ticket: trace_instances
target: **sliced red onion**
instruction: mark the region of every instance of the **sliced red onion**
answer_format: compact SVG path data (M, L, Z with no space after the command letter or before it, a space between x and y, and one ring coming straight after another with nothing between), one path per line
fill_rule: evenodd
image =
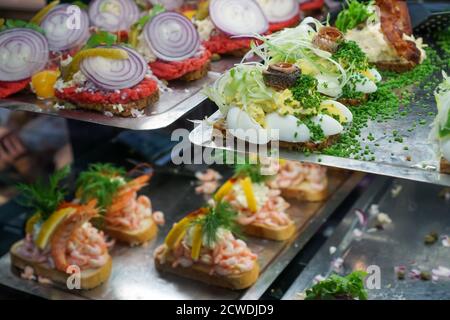
M114 46L113 48L122 49L128 51L128 59L111 59L100 57L92 57L84 59L81 64L80 67L81 72L93 83L98 87L107 90L119 90L127 88L131 88L140 83L144 78L148 69L148 66L143 57L133 49L123 46Z
M129 30L131 26L139 17L139 8L133 0L94 0L89 7L89 17L92 24L101 29L110 32L116 32L124 30Z
M45 68L49 58L49 51L48 42L44 35L31 29L25 28L17 28L4 31L0 33L0 81L17 81L26 79Z
M192 22L184 16L178 13L172 12L166 12L157 15L149 22L144 26L144 36L147 43L149 45L156 57L162 60L169 61L181 61L191 57L196 53L200 45L200 38L198 32Z
M211 0L209 7L210 18L211 18L215 26L223 32L230 35L248 35L265 33L269 27L268 21L264 13L258 3L253 0Z
M165 9L169 10L173 10L179 8L183 5L184 1L185 0L148 0L152 5L156 5L159 4L165 7Z
M300 12L300 8L296 0L256 0L261 7L270 23L275 23L287 21L295 17L295 16L299 16Z
M41 23L41 26L44 30L48 41L50 50L55 51L62 51L78 47L84 44L89 37L89 19L87 13L75 5L63 4L57 6L47 14Z

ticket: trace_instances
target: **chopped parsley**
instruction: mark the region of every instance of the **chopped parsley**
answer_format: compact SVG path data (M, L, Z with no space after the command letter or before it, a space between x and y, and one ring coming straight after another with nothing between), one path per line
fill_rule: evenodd
M337 51L333 54L332 58L337 61L345 68L350 70L359 71L367 70L369 67L368 59L365 53L361 49L355 41L342 41L339 45Z
M324 141L326 137L325 136L323 131L320 125L315 123L310 119L312 118L305 118L300 121L299 119L299 121L307 126L310 132L310 137L313 142L320 142Z
M298 101L302 108L309 109L317 109L320 105L322 100L322 96L320 94L317 90L318 81L312 76L308 75L302 74L297 81L295 86L290 89L293 95L294 99Z
M306 300L324 300L347 299L351 299L368 300L368 295L364 285L364 280L368 273L361 271L356 271L344 277L334 274L328 278L318 283L306 291Z

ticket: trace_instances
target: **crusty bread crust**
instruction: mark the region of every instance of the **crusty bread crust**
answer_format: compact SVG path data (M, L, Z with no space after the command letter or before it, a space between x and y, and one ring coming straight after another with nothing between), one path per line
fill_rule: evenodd
M310 151L319 151L330 146L335 143L339 139L340 135L336 135L330 136L323 141L319 143L314 142L310 141L306 142L297 142L297 143L282 141L278 141L279 146L286 149L292 150L305 151L305 150ZM220 119L213 124L213 128L220 131L224 135L226 135L226 124L224 119Z
M82 109L90 110L104 113L105 112L109 112L115 115L125 117L131 117L132 115L131 109L135 109L138 110L142 110L156 103L159 99L159 90L156 90L153 94L148 97L138 100L130 102L126 104L122 104L123 109L122 113L114 104L106 104L98 103L100 104L80 103L76 103L76 106ZM59 102L63 103L66 101L62 100Z
M142 225L140 229L132 231L129 231L105 226L104 229L106 233L118 241L123 242L131 246L135 246L140 245L155 238L158 232L158 228L156 224L152 218L147 218L149 219L144 220Z
M181 80L189 82L201 79L206 76L211 67L211 64L209 60L208 63L204 64L200 69L190 72L186 74L181 77Z
M442 157L440 163L440 169L441 173L443 173L450 174L450 162L446 160L446 159Z
M413 69L416 65L415 63L405 60L401 61L396 61L392 62L388 61L384 61L376 62L375 64L379 70L391 71L399 73L405 72Z
M70 275L53 268L49 268L46 264L34 262L23 257L18 254L18 249L23 243L24 240L17 242L12 246L10 250L11 266L22 271L28 266L33 268L35 275L49 279L54 282L65 286L67 284L67 280ZM112 260L110 256L108 261L105 265L98 269L84 270L81 273L81 289L86 290L95 288L106 282L110 276L112 268Z
M309 182L304 182L299 185L288 188L281 188L282 196L286 198L295 199L302 201L314 202L318 202L326 200L328 196L328 191L327 187L322 190L314 190L309 187Z
M364 94L362 98L361 99L353 98L342 98L338 99L338 101L348 107L349 106L354 106L352 107L358 106L367 101L368 97L368 94Z
M256 261L254 267L252 270L236 275L222 276L215 274L211 275L208 268L198 263L186 268L181 266L173 267L174 258L170 252L165 252L165 264L161 263L157 256L155 259L155 265L157 270L161 272L166 272L187 278L203 282L207 284L235 290L245 289L253 285L259 277L259 266Z
M270 240L279 241L284 241L290 239L294 234L296 230L295 224L291 221L288 225L278 228L271 228L261 224L250 224L242 226L242 229L245 234L256 237Z

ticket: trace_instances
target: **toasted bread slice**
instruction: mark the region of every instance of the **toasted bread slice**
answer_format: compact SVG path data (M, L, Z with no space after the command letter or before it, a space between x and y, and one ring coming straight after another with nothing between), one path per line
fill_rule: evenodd
M15 243L10 250L10 255L12 267L14 267L20 270L24 270L28 266L33 268L35 275L49 279L54 282L63 285L67 285L67 280L70 275L50 267L44 263L38 263L23 257L19 254L19 247L23 244L23 240ZM112 268L112 260L110 256L108 262L102 267L97 269L83 270L81 273L81 289L86 290L95 288L106 282L110 276Z
M450 174L450 162L446 160L446 159L442 157L440 163L440 169L441 173L443 173Z
M376 67L380 70L397 72L398 73L402 73L413 69L417 64L410 61L404 60L400 61L383 61L377 62L375 63Z
M338 101L346 106L354 106L352 107L358 106L367 101L368 97L368 94L364 94L361 98L342 98L338 99Z
M123 109L118 109L116 104L106 104L98 103L100 104L90 103L75 103L76 106L82 109L84 109L101 112L109 112L115 115L126 117L132 117L132 110L134 109L139 111L144 109L155 104L159 99L159 90L156 90L153 94L145 98L127 103L121 105ZM65 101L60 101L63 103Z
M298 185L287 188L281 188L282 196L286 198L296 199L302 201L317 202L324 201L328 196L328 191L326 187L322 190L315 190L311 188L309 182L303 182Z
M256 237L270 240L279 241L284 241L290 239L293 235L295 233L296 229L294 222L292 222L287 225L282 227L277 228L273 228L260 224L250 224L242 226L242 229L245 234Z
M259 266L256 261L254 267L252 270L239 274L235 275L223 276L215 274L211 275L209 268L199 264L195 264L190 267L181 267L183 266L172 267L174 260L174 258L171 253L165 252L165 264L161 263L157 256L155 259L155 265L157 270L161 272L166 272L178 275L187 278L203 282L204 283L230 289L237 290L245 289L253 285L259 277Z
M340 135L336 135L330 136L323 141L319 143L313 142L312 141L304 142L293 143L293 142L278 141L279 146L291 150L306 151L318 151L328 147L335 143L339 139ZM213 128L220 131L225 137L226 134L226 122L224 119L220 119L213 124Z
M139 245L151 240L156 237L158 231L158 227L151 217L147 219L143 220L141 227L139 229L131 231L110 227L105 226L104 229L110 236L117 240L128 244L132 246Z
M211 67L211 63L209 61L207 64L203 65L200 69L187 73L181 77L181 80L189 82L201 79L206 76Z

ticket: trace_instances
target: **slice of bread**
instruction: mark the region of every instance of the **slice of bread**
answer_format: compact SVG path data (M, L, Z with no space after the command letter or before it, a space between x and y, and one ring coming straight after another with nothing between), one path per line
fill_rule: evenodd
M194 264L190 267L183 267L179 265L174 268L172 265L175 259L170 252L165 252L165 263L161 263L158 257L155 258L155 265L157 270L161 272L166 272L187 278L203 282L207 284L235 290L245 289L253 285L259 277L259 266L257 262L255 263L254 268L249 271L234 275L223 276L216 274L210 275L210 269L203 265L199 264Z
M118 108L116 104L107 104L97 103L99 104L91 103L73 103L78 107L82 109L90 110L104 113L105 112L109 112L115 115L125 117L129 117L133 116L132 111L134 109L138 111L142 110L155 104L159 99L159 90L156 90L153 94L145 98L127 103L125 104L121 104L122 108ZM66 102L63 99L61 102L62 103Z
M443 173L450 174L450 162L446 160L446 159L442 157L440 163L440 169L441 173Z
M352 107L358 106L367 101L368 97L368 94L364 94L361 98L342 98L338 99L338 101L348 107L349 106L354 106Z
M404 59L401 61L380 61L375 63L376 67L380 70L397 72L398 73L402 73L413 69L417 64L413 62Z
M311 188L309 182L302 182L301 184L287 188L281 188L282 194L283 197L292 199L296 199L301 201L316 202L325 201L328 196L328 191L327 187L322 190L315 190Z
M295 142L278 141L280 147L285 148L291 150L306 151L304 150L311 151L318 151L328 147L335 143L339 139L340 135L336 135L330 136L325 140L318 143L310 141L306 142L301 142L293 143ZM223 136L226 136L227 131L226 128L226 122L224 119L220 119L213 124L213 128L221 132Z
M139 229L131 231L121 229L112 227L108 227L106 226L103 228L106 233L118 241L126 243L132 246L140 245L155 238L158 232L158 228L156 224L151 217L144 220L143 221Z
M206 76L211 67L211 63L209 61L207 64L203 65L200 69L192 71L184 75L179 79L181 80L189 82L201 79Z
M282 227L276 228L269 227L261 224L253 224L243 225L242 228L243 232L248 235L260 238L277 241L284 241L290 239L294 234L296 230L296 225L292 221L287 225Z
M49 268L48 264L35 262L23 257L19 253L19 247L23 245L23 240L16 243L10 248L11 266L22 271L28 266L34 269L34 275L48 279L64 286L67 284L67 280L70 275L53 268ZM86 290L95 288L106 282L110 276L112 268L112 260L110 256L108 262L102 267L97 269L83 270L81 273L81 289Z

